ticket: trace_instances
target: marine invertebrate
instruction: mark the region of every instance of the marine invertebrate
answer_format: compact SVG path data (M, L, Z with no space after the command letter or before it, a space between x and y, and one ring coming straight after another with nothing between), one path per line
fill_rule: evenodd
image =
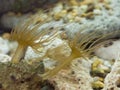
M14 28L11 33L11 39L18 42L18 46L16 50L15 54L12 59L12 63L18 63L24 55L27 48L29 46L36 50L38 50L38 48L42 47L42 44L45 43L46 43L53 39L53 37L55 37L57 33L56 31L58 30L54 30L52 31L48 29L50 28L42 28L41 30L40 26L44 24L48 19L45 20L45 22L40 22L41 19L39 15L34 15L34 16L27 20L21 23ZM49 35L47 36L45 38L45 35Z
M99 47L99 43L103 40L108 36L112 35L114 33L112 32L108 33L104 35L99 34L98 31L90 32L86 35L85 32L84 34L82 30L81 32L77 33L77 34L74 38L70 40L69 38L68 42L70 47L72 51L70 56L63 58L59 57L62 59L60 61L59 59L59 64L53 69L49 71L42 75L43 79L47 79L53 76L57 73L63 68L68 65L70 65L71 61L75 59L76 58L81 58L81 57L86 59L91 57L92 55L92 51L93 53L94 49ZM59 52L60 47L56 47L56 50L57 48Z
M55 31L53 27L52 29L51 27L52 31L47 28L41 28L39 27L45 23L43 21L42 23L38 20L40 20L40 17L37 15L34 16L15 27L12 32L11 35L12 40L14 40L18 42L18 47L15 53L15 54L12 59L12 63L16 63L20 62L21 58L23 57L28 46L32 47L33 49L37 50L41 47L43 47L43 43L48 43L51 39L52 41L57 34L58 34L56 28ZM114 33L112 32L108 33L104 35L102 35L98 33L99 31L95 30L97 31L89 32L87 34L83 31L80 32L75 35L77 36L73 38L68 40L68 43L72 51L70 56L64 58L58 57L61 59L57 61L59 62L58 64L55 68L49 71L42 75L43 79L47 79L53 76L54 75L67 65L69 65L73 59L81 57L84 58L88 58L92 56L91 54L94 50L96 48L100 45L97 44L100 42L108 36L112 35ZM61 47L56 47L55 49L59 51ZM49 21L47 20L47 18L45 22ZM46 55L44 56L47 56L47 52ZM50 57L49 55L48 57Z

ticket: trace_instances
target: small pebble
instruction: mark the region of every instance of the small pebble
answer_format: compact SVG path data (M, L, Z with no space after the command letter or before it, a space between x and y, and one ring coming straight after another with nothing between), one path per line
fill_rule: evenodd
M104 83L100 81L96 81L92 83L92 87L95 89L102 89L104 87Z
M102 14L101 10L97 9L94 9L93 12L95 15L99 15Z
M9 40L11 35L9 34L11 33L4 33L2 36L2 38L7 39Z

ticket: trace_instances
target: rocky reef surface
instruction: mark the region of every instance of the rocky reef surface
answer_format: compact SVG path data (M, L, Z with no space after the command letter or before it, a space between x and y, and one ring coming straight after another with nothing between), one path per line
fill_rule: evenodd
M120 40L118 39L120 36L120 13L119 9L120 4L120 0L85 0L81 1L73 0L68 1L63 1L56 3L52 9L48 11L44 11L40 9L36 13L42 17L37 21L42 22L48 19L51 21L43 24L40 29L44 28L49 27L49 29L59 27L60 32L64 31L66 35L62 34L60 39L60 37L55 37L55 39L48 45L44 48L40 48L41 52L37 53L30 47L28 47L24 58L24 62L22 62L17 65L11 65L10 61L17 47L17 43L10 40L10 33L4 33L0 38L0 71L1 69L0 76L0 89L7 90L120 90L120 78L119 74L120 74L119 70L120 58L119 59L120 53ZM71 63L62 69L55 75L48 79L43 82L40 74L45 72L44 70L52 71L57 65L56 61L62 58L70 56L72 52L71 48L67 41L66 42L67 38L71 38L75 37L76 33L80 32L82 31L85 36L89 35L88 33L96 32L92 35L97 35L101 34L101 36L107 35L107 33L112 33L109 35L105 37L107 38L102 39L99 46L94 51L94 55L90 58L84 58L78 57L72 60ZM1 21L1 25L7 28L12 28L25 19L30 18L34 15L33 13L23 14L10 12L3 15L0 20ZM38 63L34 62L37 60L39 61L40 56L43 61ZM49 57L43 57L47 53ZM64 60L60 62L64 62Z

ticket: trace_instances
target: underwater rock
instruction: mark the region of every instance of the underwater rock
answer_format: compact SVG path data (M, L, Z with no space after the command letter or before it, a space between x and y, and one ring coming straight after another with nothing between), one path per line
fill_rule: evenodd
M110 89L111 90L115 88L115 90L119 89L120 84L119 83L119 77L120 79L119 71L119 67L116 65L120 63L117 60L112 68L112 71L109 73L111 66L111 64L104 60L98 60L100 59L94 60L85 60L78 57L78 58L71 63L71 66L66 66L64 70L63 68L57 75L50 78L49 81L55 88L55 90L93 90L93 88L94 88L98 90L104 87L104 90ZM50 28L55 27L60 27L61 32L62 31L66 31L69 37L74 37L77 32L81 32L81 30L83 30L82 32L87 34L84 34L87 35L89 34L87 33L91 33L91 31L95 31L96 29L96 33L94 34L106 34L109 32L113 32L108 38L112 38L116 37L120 35L120 33L116 33L114 34L114 31L120 30L120 21L119 17L115 15L111 15L103 13L100 13L101 16L97 16L92 20L82 19L81 22L73 22L65 23L64 20L55 21L53 20L52 22L46 23L39 28L41 29L50 26ZM33 50L30 48L28 48L25 58L27 60L33 60L33 64L29 63L29 65L34 65L34 61L41 60L43 60L43 61L45 68L50 69L52 70L58 63L52 63L52 59L54 62L54 58L56 61L62 58L67 57L71 54L71 50L67 43L62 40L58 38L56 38L51 42L47 42L50 43L46 46L45 44L42 45L46 47L44 49L39 47L39 52L37 52ZM118 47L114 46L115 47L111 46L110 47L114 48L112 49L106 46L110 46L107 44L102 43L104 44L102 45L106 47L105 52L104 50L99 52L97 52L98 49L99 51L99 46L95 53L96 55L97 53L99 57L100 56L106 59L118 59L118 52L113 50L115 50L116 47L118 51L119 45L118 42L119 41L114 41L113 45L117 45ZM38 76L40 78L35 78L35 80L30 77L32 77L30 69L26 71L30 71L27 75L29 76L31 80L29 85L29 81L26 83L31 87L32 87L31 83L36 85L36 83L35 82L36 80L40 81L42 79ZM18 83L24 81L21 81L21 79L25 81L27 77L24 77L24 71L23 71L26 66L22 67L23 63L21 63L18 68L19 69L21 70L22 74L21 73L21 78L18 79ZM16 69L11 67L11 70L15 71L13 70L15 69L16 70L15 74L19 74ZM39 67L36 71L39 71L40 68L42 69L44 68ZM64 58L63 60L60 64L64 64ZM19 86L19 84L17 85L15 83L11 84L13 85ZM5 76L7 73L11 74L9 72L5 72ZM16 77L12 77L12 79L16 79ZM109 51L110 49L114 51L111 52ZM47 60L45 60L48 56L48 63ZM95 81L93 80L97 78L97 80ZM109 52L106 51L107 48ZM115 54L114 56L110 54ZM105 78L105 82L102 81L104 81L104 77ZM23 86L26 82L26 80L24 84L23 82ZM109 56L104 56L104 55L108 55ZM4 62L6 62L6 57L5 60ZM36 73L35 75L34 77L36 77ZM2 77L3 83L4 81ZM113 81L111 82L111 78ZM113 86L111 86L111 84L112 83ZM104 76L108 75L107 76L107 77ZM6 77L9 78L9 77L10 76ZM13 73L12 71L10 72ZM20 85L22 88L21 84ZM92 75L91 73L92 71Z
M50 79L49 80L53 85L55 88L55 90L93 90L91 84L91 83L93 80L93 79L90 75L90 69L91 65L89 60L87 61L81 58L79 58L74 60L73 61L71 66L70 67L72 68L68 69L65 69L60 71L57 75Z
M120 90L120 71L119 73L120 69L120 60L116 60L113 66L112 65L112 70L111 71L105 78L104 83L105 85L103 89L101 90ZM118 55L118 59L120 59L119 57Z
M28 47L28 48L25 55L24 59L27 60L31 60L35 58L37 58L43 56L42 53L38 52L40 53L36 53L31 47Z
M2 27L7 28L9 29L14 27L19 23L24 20L28 18L31 14L20 15L16 15L13 13L7 13L9 14L4 14L0 19L0 20Z
M0 64L1 62L4 63L9 62L11 59L11 57L7 55L3 54L0 54Z
M70 47L67 42L64 41L58 38L56 38L50 45L46 46L47 52L46 53L48 57L56 60L61 60L71 55L71 51L72 52Z
M103 19L103 17L95 19L94 21L83 21L83 24L73 23L66 24L66 25L65 29L70 37L74 37L74 33L75 34L78 32L82 31L87 34L88 33L93 31L97 31L95 32L99 34L104 34L102 35L109 33L109 32L113 32L113 34L108 37L111 38L119 37L119 33L114 34L114 32L120 30L120 19L116 17L111 16L107 18L108 17L105 17ZM70 36L71 35L73 36Z
M64 7L66 8L65 10L62 2L61 2L57 4L56 5L53 10L51 9L49 13L45 12L47 13L41 12L41 14L47 14L49 18L52 18L52 21L48 23L48 22L42 26L41 27L45 26L43 27L51 26L52 23L52 27L58 27L60 28L61 26L61 29L67 31L68 35L71 35L71 33L74 37L74 33L81 32L79 31L84 30L86 34L86 36L89 31L91 31L89 32L96 30L94 31L98 31L99 34L105 34L109 32L113 32L119 30L120 30L120 28L119 7L120 3L119 0L112 0L108 1L104 1L104 3L97 2L98 5L94 8L93 13L95 13L94 18L92 19L87 19L86 17L82 17L78 15L74 14L78 12L79 12L78 6L71 6L72 9L69 10L70 7L68 6ZM59 14L63 13L61 12L66 12L67 15L62 15L64 16L59 19L60 20L55 20L54 17L53 17L56 12ZM12 19L6 20L4 19L2 22L4 26L9 27L13 27L10 25L14 24L13 22L15 21L12 21L8 23L5 21L8 21ZM114 38L118 36L119 38L119 33L117 34L115 34L111 36L108 37L110 38ZM108 10L104 7L106 7L105 4L107 4L112 8ZM71 18L67 19L67 16L69 17L70 16ZM72 18L76 18L75 19L74 21L74 19L71 21ZM98 14L100 15L95 15ZM86 0L85 2L87 2ZM101 2L103 2L102 0ZM85 5L87 5L86 3ZM12 24L10 24L11 22ZM100 7L97 7L98 6ZM100 13L102 14L99 14ZM72 14L72 17L71 16Z
M21 12L25 13L31 11L35 11L36 8L45 7L48 5L49 6L51 4L53 4L57 2L57 0L39 0L41 1L35 0L16 0L18 1L14 0L0 0L1 4L0 2L0 14L2 14L9 11Z
M0 38L0 53L3 54L7 54L10 50L8 43L8 40L4 39L1 37Z
M114 58L114 60L118 59L118 55L120 55L119 53L120 49L120 40L114 40L116 41L112 40L108 40L110 41L106 41L97 48L96 48L94 52L95 52L96 55L107 60L113 60Z
M114 16L118 17L119 19L120 17L120 11L119 10L120 6L119 8L120 2L120 0L111 0L111 7L115 7L113 9Z
M37 52L33 49L29 47L28 47L27 51L25 55L25 58L23 59L31 61L32 59L33 62L37 60L37 59L41 60L41 59L45 61L46 65L47 65L46 68L50 66L53 66L51 65L50 65L52 61L49 62L49 60L62 60L60 59L63 58L68 57L71 53L71 49L67 43L67 42L64 41L59 38L56 37L51 43L43 48L38 49L41 51ZM48 58L48 60L47 61L43 59L45 59ZM54 66L54 63L53 64Z

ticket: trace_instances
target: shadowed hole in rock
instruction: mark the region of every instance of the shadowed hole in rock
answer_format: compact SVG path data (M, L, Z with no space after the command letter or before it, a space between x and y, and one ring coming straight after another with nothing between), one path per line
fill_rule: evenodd
M12 76L11 74L10 79L15 82L16 80L16 78L13 74Z
M3 87L1 83L0 84L0 89L2 89L2 87Z
M111 89L106 89L109 90L114 90L114 87L109 88Z
M110 42L109 42L105 44L104 43L104 47L108 47L114 44L113 43L111 40Z
M116 85L119 89L120 87L120 78L119 78L116 83Z
M44 81L41 85L41 90L55 90L54 86L51 84L50 83L50 82L46 80L47 81Z

